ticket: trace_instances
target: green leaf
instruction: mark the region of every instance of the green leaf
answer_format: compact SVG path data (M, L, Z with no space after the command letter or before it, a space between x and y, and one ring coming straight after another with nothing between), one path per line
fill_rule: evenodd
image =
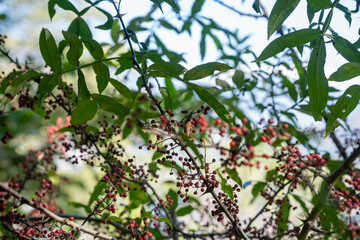
M103 30L107 30L112 28L113 24L113 18L111 14L104 10L100 8L96 7L96 9L97 9L104 14L107 18L107 20L104 24L96 26L95 28L101 29Z
M94 117L96 113L98 108L96 102L89 99L83 99L79 101L76 107L72 112L71 115L71 123L72 125L83 124L90 120Z
M220 79L216 79L216 85L221 87L222 89L226 90L230 89L230 85L225 81Z
M98 60L102 60L104 55L103 49L102 48L100 44L96 41L92 39L87 38L83 38L82 41L94 59Z
M321 31L318 29L302 29L285 35L278 38L274 40L264 49L260 55L255 61L255 62L259 62L267 59L274 56L287 48L290 48L304 45L305 44L316 39L321 35Z
M163 87L159 87L161 88L159 89L162 96L164 98L165 106L166 109L172 109L172 100L169 92L167 88Z
M151 0L151 2L153 2L161 11L163 13L162 7L161 6L162 0L161 1L159 0Z
M126 87L127 86L117 80L112 78L110 78L110 82L115 88L118 92L127 98L132 99L134 98L134 96L131 90Z
M223 44L219 39L217 36L218 35L213 34L209 29L209 34L208 34L211 38L215 44L218 50L224 51L223 50Z
M207 63L200 65L199 65L191 69L185 73L184 78L185 81L194 80L200 79L214 74L214 71L218 71L223 72L227 71L232 68L228 65L223 63L215 62L209 62L211 63Z
M270 181L275 177L273 176L277 176L277 171L274 169L267 171L265 179L268 183Z
M184 32L186 30L191 37L191 28L192 22L193 24L192 18L189 18L185 21L184 22L182 28L180 32Z
M280 220L278 226L278 234L281 234L285 232L287 228L287 222L289 217L290 211L290 202L288 197L286 196L281 205L281 209L279 210Z
M138 208L141 204L141 201L137 199L133 198L131 199L133 199L129 205L128 204L128 209L130 210Z
M70 32L62 31L64 37L67 42L69 42L70 46L70 48L68 52L67 53L67 58L70 64L71 64L76 67L79 66L79 59L81 56L83 52L83 48L82 43L76 35Z
M127 115L129 110L124 106L113 98L108 97L108 96L97 94L92 94L91 97L99 104L100 108L106 111L112 112L119 116L125 116Z
M68 202L68 205L71 206L75 208L81 208L86 209L84 210L88 213L91 213L91 209L87 206L83 204L76 202L71 201L73 202Z
M238 172L232 169L226 168L226 171L228 175L229 175L231 179L235 181L240 187L241 189L242 187L242 181L238 174Z
M163 156L165 154L155 151L152 157L152 160L156 160Z
M167 76L174 77L179 77L179 75L183 73L185 69L183 66L177 63L171 62L157 62L148 67L149 74L147 75L154 77L169 77Z
M299 75L299 77L300 93L301 97L305 97L306 95L307 80L305 72L301 62L300 61L297 56L292 55L293 62L297 71Z
M45 96L46 94L51 92L59 83L61 79L60 76L60 75L53 74L51 75L47 75L45 76L41 79L39 84L38 89L39 92L41 97Z
M244 72L239 70L236 70L232 78L232 79L234 83L238 88L239 89L240 89L244 86L245 82L244 76Z
M23 88L26 82L37 77L41 76L41 74L33 70L31 70L27 72L24 72L12 81L12 84L8 85L4 92L4 95L8 93L14 96ZM0 101L0 109L8 103L12 101L11 99L5 96L3 96L3 97Z
M334 106L332 107L331 112L326 125L326 133L325 137L326 137L339 125L336 119L340 119L345 120L350 113L354 110L359 103L360 97L360 85L351 85L338 100Z
M82 16L86 13L87 13L89 9L91 9L92 6L90 6L88 7L84 8L79 12L78 16Z
M107 219L108 221L121 222L123 221L123 219L117 216L109 216Z
M148 168L150 171L148 172L153 171L150 173L156 174L157 170L158 170L157 163L156 162L152 162L148 164Z
M151 232L153 236L154 239L159 240L163 240L166 238L164 237L162 232L160 232L159 228L149 228L149 232Z
M307 0L308 4L308 6L312 11L312 12L316 13L318 11L323 9L330 8L332 5L331 0Z
M355 42L353 43L353 47L354 45L357 49L360 48L360 38Z
M349 24L349 28L351 27L352 19L352 13L348 8L343 5L338 3L335 7L343 12L344 14L345 19L347 20Z
M90 196L88 203L89 208L93 202L97 200L98 198L102 193L105 188L107 188L107 184L103 182L100 180L95 187L91 195Z
M345 81L351 79L360 75L360 63L356 62L350 62L352 63L347 63L338 68L338 70L332 74L329 78L329 81L335 81L340 82Z
M138 200L140 203L145 204L151 200L145 191L143 190L141 185L137 183L132 183L131 186L133 188L130 192L129 190L130 195L130 199L133 200Z
M328 96L328 82L325 76L324 72L324 68L326 53L324 40L321 36L316 42L312 52L310 58L308 66L308 83L309 91L310 105L313 117L314 117L315 121L321 120L321 111L326 107Z
M292 196L300 205L304 211L305 211L308 215L309 211L306 205L303 200L302 200L300 196L292 194L289 195Z
M68 10L74 12L77 16L79 13L78 11L71 2L67 0L51 0L53 1L61 8L65 10Z
M195 145L193 141L191 141L189 137L185 136L184 134L180 134L180 136L186 145L186 146L190 147L190 149L194 152L198 159L202 162L203 158L200 153L197 146Z
M295 110L297 110L298 111L306 114L312 116L312 114L311 110L310 105L305 105L306 104L302 105L299 105L299 108Z
M110 74L109 69L104 63L100 62L99 62L92 65L93 69L96 74L97 87L99 92L99 93L103 92L108 84L110 78Z
M120 24L118 19L115 19L113 23L113 25L111 29L111 37L115 44L118 40L120 35Z
M170 79L169 77L165 79L166 87L168 90L171 97L172 98L173 98L177 95L177 91L174 86L172 82L171 77Z
M161 20L160 22L162 26L170 30L172 30L178 33L179 33L178 29L168 22L164 20Z
M231 116L230 114L224 106L211 94L208 91L201 87L192 83L188 82L188 86L195 91L199 98L208 104L217 114L221 119L227 122L230 122L231 120Z
M85 99L89 99L90 97L90 93L87 87L84 75L80 69L79 68L77 72L78 74L78 96L80 100Z
M219 170L218 172L219 177L220 175L221 181L221 188L223 192L229 196L231 200L234 200L233 188L229 185L227 183L221 174Z
M192 212L194 209L191 205L187 205L189 206L186 206L177 210L176 212L177 216L184 216Z
M178 196L177 192L173 191L175 190L169 189L167 196L168 195L169 195L171 200L173 200L173 205L169 208L176 208L178 205Z
M331 20L332 20L333 14L334 7L333 9L332 7L329 13L328 13L324 23L323 22L322 33L325 34L328 29L329 29ZM322 12L323 14L323 11Z
M18 71L16 72L11 72L5 77L0 80L0 94L4 94L7 87L8 87L13 84L11 83L25 72L23 71Z
M360 53L354 45L350 42L344 38L341 37L337 35L335 35L333 39L333 44L335 48L344 58L350 62L360 62Z
M68 31L82 38L92 39L92 34L90 29L88 25L81 17L78 17L73 20L68 29Z
M49 0L48 3L48 11L50 19L51 21L52 19L56 13L55 6L55 1L53 0Z
M321 219L321 227L328 228L326 229L331 229L331 224L333 227L335 232L340 232L345 226L344 222L339 219L337 209L337 204L336 204L326 203L328 204L324 204L324 207L322 212L319 218ZM344 240L347 239L351 239L350 236L346 237L347 234L345 232L340 239Z
M58 45L58 51L60 55L62 55L65 48L66 47L69 45L67 41L65 40L61 40Z
M254 0L254 3L252 4L252 8L258 13L260 14L261 12L260 7L259 0Z
M283 81L283 87L286 87L288 89L288 93L292 100L293 99L296 103L297 99L297 92L294 85L290 81L287 77L282 74L280 74L281 77Z
M152 213L151 211L147 211L141 214L142 218L153 218Z
M191 16L195 16L198 12L200 12L203 5L205 1L206 0L195 0L195 1L192 7L191 12Z
M41 54L46 64L51 67L54 72L57 73L61 72L62 68L61 58L56 45L55 40L51 33L48 29L44 28L43 28L40 34L39 44L40 48Z
M252 189L252 191L251 191L254 198L265 188L266 184L267 183L261 182L257 182L259 183L256 183Z
M128 69L130 69L133 65L133 61L129 59L119 59L118 61L120 64L120 66L117 70L115 74L116 75L117 75Z
M277 0L270 14L268 22L268 29L267 27L268 35L268 40L270 37L282 24L293 11L297 6L300 1L301 0Z
M326 167L331 171L329 172L333 172L340 167L343 163L343 161L339 160L330 160L326 163Z
M200 52L201 60L203 60L205 56L206 50L206 38L207 34L206 36L205 31L202 31L200 43L199 44L200 48Z
M309 4L307 4L307 15L309 23L311 23L315 15L314 11L310 8Z
M179 13L180 9L178 5L175 0L162 0L171 6L174 11L174 12Z
M160 221L168 223L168 224L172 229L173 227L171 221L166 217L160 217L159 216L158 221Z

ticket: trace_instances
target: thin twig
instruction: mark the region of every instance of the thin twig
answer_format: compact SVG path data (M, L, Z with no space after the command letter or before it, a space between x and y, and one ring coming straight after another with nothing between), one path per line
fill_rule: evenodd
M272 203L274 200L274 199L277 195L278 194L289 184L293 181L291 180L286 183L285 183L279 187L279 188L274 194L258 212L250 221L247 226L246 229L248 229L251 225L257 218L258 217L261 215L268 205Z
M269 18L265 15L265 11L264 14L259 15L246 13L244 12L242 12L227 4L220 0L213 0L216 2L226 8L236 13L241 16L256 18Z
M8 58L11 63L15 64L17 68L21 69L21 66L18 61L13 59L9 54L9 51L6 51L0 48L0 53L1 53L7 58Z

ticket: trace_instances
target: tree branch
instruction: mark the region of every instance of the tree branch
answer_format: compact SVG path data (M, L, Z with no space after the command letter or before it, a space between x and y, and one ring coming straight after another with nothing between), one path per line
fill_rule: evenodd
M134 49L131 42L130 36L128 32L122 17L124 15L120 13L120 10L118 6L117 7L114 1L111 1L116 11L116 16L119 20L123 29L125 34L125 38L128 42L129 47L132 55L133 61L133 62L138 69L140 73L142 81L143 81L143 85L149 95L149 96L160 112L161 114L165 114L165 112L161 106L159 101L154 97L148 85L147 86L146 78L144 72L137 59L136 56ZM119 4L120 6L120 1Z
M250 221L247 226L246 229L248 229L255 220L258 216L259 217L269 204L273 202L274 199L277 195L278 194L289 184L293 181L291 180L286 183L280 186L279 188L274 194L271 199L266 202L266 203L259 211Z
M165 114L165 112L158 101L153 95L149 87L146 82L146 78L144 73L140 65L137 60L131 41L129 34L122 18L122 15L118 6L116 6L115 2L111 0L111 2L116 10L116 16L119 20L123 29L130 48L135 66L139 69L143 84L146 90L153 102L156 106L161 114ZM214 191L212 189L211 193L214 198L231 222L233 226L236 235L242 237L247 240L249 239L242 230L238 228L237 223L231 214L227 210ZM182 138L176 135L169 136L174 140L176 140L189 157L194 165L198 172L198 173L202 175L200 168L196 162L196 159L192 155L183 141ZM209 188L207 181L204 182Z
M103 223L104 220L103 219L94 217L88 218L88 216L73 215L69 214L65 214L55 213L60 217L62 217L67 219L71 217L78 220L83 220L87 219L90 223L91 222ZM124 234L132 234L132 232L126 227L122 225L117 222L108 220L107 223L108 224L109 224L120 230ZM30 222L31 221L41 220L44 218L42 217L29 217Z
M188 156L195 167L200 177L203 176L204 182L208 190L210 186L208 182L207 182L205 177L201 171L200 167L196 161L196 159L192 154L181 137L181 136L175 134L167 133L158 129L152 129L152 131L158 134L162 135L166 135L176 142ZM233 227L236 235L241 237L247 240L249 240L249 239L243 231L242 229L237 226L237 222L224 205L218 197L214 190L209 191L219 206L220 208L225 214L232 224Z
M106 240L112 240L116 239L111 236L101 233L87 227L79 225L68 219L63 217L59 216L51 211L36 204L32 201L26 198L20 194L9 187L7 183L0 182L0 189L1 189L7 192L17 199L21 201L21 203L24 203L40 211L55 221L73 228L78 229L86 233L98 238Z
M331 189L338 178L348 170L360 154L360 145L359 147L355 149L349 157L344 161L342 165L331 174L328 178L325 185L321 190L319 194L320 198L318 202L313 209L307 218L304 222L304 225L301 231L298 236L297 235L298 240L305 240L314 223L314 221L318 218L324 207L324 205L327 201L329 197Z

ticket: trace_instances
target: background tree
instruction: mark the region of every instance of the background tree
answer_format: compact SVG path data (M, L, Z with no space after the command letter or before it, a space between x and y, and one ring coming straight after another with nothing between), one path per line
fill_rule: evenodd
M260 1L251 2L253 11L247 12L219 0L210 1L198 0L190 2L152 0L149 11L142 16L131 19L126 17L123 7L126 3L105 0L76 2L65 0L48 0L48 14L52 20L58 13L70 13L71 20L63 30L55 32L43 27L39 35L39 55L27 60L19 60L8 51L6 35L0 37L0 54L8 63L1 74L0 99L1 138L0 229L3 239L82 239L86 237L108 239L358 239L360 175L357 160L360 153L357 131L347 123L348 116L359 105L360 85L350 85L343 93L329 86L329 82L343 82L360 75L360 41L353 43L338 34L333 19L335 13L342 12L350 27L359 9L359 1L308 0L304 21L309 27L297 29L283 25L301 1L276 0L268 13ZM238 30L220 24L201 10L212 3L245 19L264 19L267 23L267 36L277 35L259 55L254 52L246 36L241 36ZM212 44L216 50L218 58L193 67L180 46L170 50L171 43L159 33L179 36L200 34L199 43L200 59L207 59ZM329 76L325 75L328 48L334 48L347 62ZM310 115L314 121L324 121L325 131L303 129L302 114ZM330 138L337 149L318 149L323 138ZM91 17L100 15L105 20L102 24L92 27ZM33 149L21 149L22 142L34 138ZM111 42L102 39L95 29L99 29L111 36Z

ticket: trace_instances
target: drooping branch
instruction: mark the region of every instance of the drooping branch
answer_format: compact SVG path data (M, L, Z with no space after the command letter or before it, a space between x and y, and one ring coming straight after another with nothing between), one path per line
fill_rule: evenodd
M21 203L26 204L38 210L49 217L53 220L64 225L66 225L72 228L80 230L95 237L106 240L112 240L117 239L110 236L81 225L75 223L75 222L71 221L68 219L60 216L47 209L36 204L32 201L26 198L19 193L9 187L7 183L0 182L0 189L7 192L17 199L20 200Z

